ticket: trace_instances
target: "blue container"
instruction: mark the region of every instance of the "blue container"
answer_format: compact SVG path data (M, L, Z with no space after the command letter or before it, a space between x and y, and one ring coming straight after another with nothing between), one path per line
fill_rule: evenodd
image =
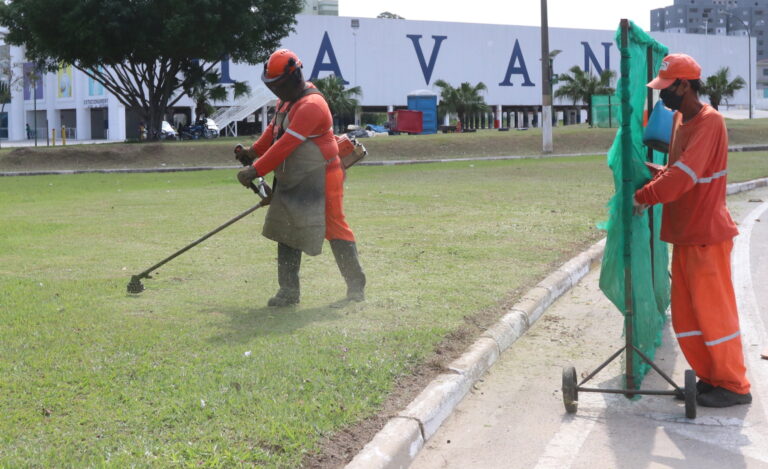
M643 138L643 143L654 150L664 153L668 153L672 130L673 116L674 113L663 105L663 101L659 100L654 107L647 125Z
M423 118L423 123L422 134L433 134L437 132L437 95L428 90L424 90L411 93L407 97L407 102L408 110L421 111Z

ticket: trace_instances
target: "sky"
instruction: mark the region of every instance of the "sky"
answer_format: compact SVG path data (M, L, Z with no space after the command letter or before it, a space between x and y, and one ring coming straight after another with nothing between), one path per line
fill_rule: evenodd
M395 13L409 20L420 20L538 26L540 22L540 1L533 0L344 0L339 0L339 15L366 18L374 18L384 11ZM646 31L650 30L650 10L672 5L674 0L548 0L548 21L549 27L614 30L618 27L620 19L627 18Z

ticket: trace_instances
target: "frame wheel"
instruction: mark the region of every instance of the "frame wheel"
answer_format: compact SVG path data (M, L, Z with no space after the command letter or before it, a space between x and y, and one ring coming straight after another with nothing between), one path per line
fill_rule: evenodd
M697 400L696 375L694 370L689 369L685 371L685 386L684 390L685 398L685 417L691 419L695 419L697 414Z
M566 411L571 414L575 414L577 412L578 404L578 389L577 377L575 367L571 366L563 368L562 379L562 390L563 400ZM695 383L694 385L694 391L695 389Z

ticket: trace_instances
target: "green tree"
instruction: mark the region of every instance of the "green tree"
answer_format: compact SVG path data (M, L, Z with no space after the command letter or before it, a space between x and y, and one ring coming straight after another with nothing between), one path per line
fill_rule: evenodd
M455 88L442 79L435 80L435 85L441 88L441 99L440 104L441 112L456 113L464 129L467 124L466 119L468 114L487 111L489 108L480 93L488 89L486 85L480 81L477 85L473 85L468 82L461 83L459 87Z
M727 103L727 98L731 98L737 90L743 89L746 85L745 81L738 75L733 81L728 81L729 67L721 67L714 75L707 77L700 91L701 94L709 96L710 103L716 111L723 100Z
M358 86L345 88L342 79L334 75L330 75L321 79L317 79L313 81L318 90L322 92L328 104L334 119L338 119L340 124L350 116L354 116L354 113L360 102L355 98L362 96L362 89Z
M615 72L611 70L603 70L598 77L589 72L585 72L578 66L573 66L570 70L571 74L565 73L556 75L557 83L560 85L553 95L557 98L568 98L575 104L580 101L586 103L588 111L588 121L590 126L592 126L591 99L593 95L601 95L612 94L616 91L611 86L611 82L615 76Z
M388 11L384 11L377 16L377 18L382 19L405 19L405 18L397 14Z
M216 69L225 56L236 62L255 64L264 62L284 37L292 31L296 15L304 5L302 0L7 0L0 3L0 25L7 27L6 43L25 46L27 58L50 71L56 70L61 64L70 64L101 84L127 107L136 110L152 130L159 130L167 108L174 105L200 76Z

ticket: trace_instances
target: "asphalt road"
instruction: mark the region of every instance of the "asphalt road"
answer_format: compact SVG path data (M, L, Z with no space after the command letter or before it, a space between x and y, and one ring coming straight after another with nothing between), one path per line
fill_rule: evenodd
M697 419L685 419L684 404L668 396L646 396L630 401L622 395L580 392L577 414L566 414L562 401L561 386L562 367L573 364L581 377L592 371L623 345L623 319L617 309L608 302L598 288L599 269L595 269L574 288L562 296L526 334L508 349L419 453L410 469L462 468L591 469L610 468L635 469L658 468L768 468L768 361L759 357L768 346L768 207L768 189L764 188L729 197L729 205L742 233L735 241L733 258L734 280L739 306L745 354L754 399L752 405L720 409L698 408ZM657 352L656 363L681 386L687 365L677 346L669 326L665 331L663 344ZM615 360L590 382L590 387L622 387L623 360ZM671 386L652 370L643 382L643 389L671 390Z

